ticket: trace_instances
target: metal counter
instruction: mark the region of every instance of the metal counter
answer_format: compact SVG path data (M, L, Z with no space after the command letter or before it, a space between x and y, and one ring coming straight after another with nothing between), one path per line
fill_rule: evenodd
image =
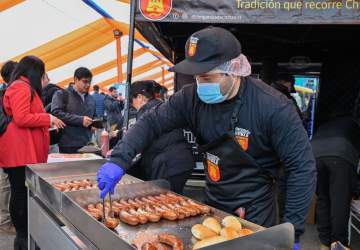
M60 192L51 184L59 181L88 178L94 181L98 167L105 161L103 160L72 162L34 165L30 165L26 171L26 182L28 187L29 215L29 249L33 250L37 246L45 250L74 249L134 249L133 241L145 234L155 235L161 232L173 233L183 241L185 249L191 249L193 242L191 231L192 226L203 221L206 216L197 216L173 222L162 220L157 223L149 223L144 225L132 226L121 223L114 231L107 228L100 222L91 217L82 207L90 203L100 202L98 188L67 192ZM286 224L268 229L263 228L250 222L242 220L242 225L258 233L212 246L205 249L236 249L238 245L242 249L291 249L293 242L293 229L291 225ZM117 186L113 200L160 194L168 191L168 183L160 181L150 182L144 182L126 174ZM213 208L212 216L220 220L229 214ZM257 245L259 248L248 248ZM281 239L274 242L276 238Z

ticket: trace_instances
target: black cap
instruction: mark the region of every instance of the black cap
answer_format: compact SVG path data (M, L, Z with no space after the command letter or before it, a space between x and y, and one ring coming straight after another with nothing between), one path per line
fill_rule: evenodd
M186 43L185 50L186 59L169 69L169 71L190 75L202 74L210 71L216 67L228 61L237 57L241 54L241 44L232 33L222 28L216 27L209 27L192 34Z
M133 97L139 94L148 95L153 95L154 89L153 91L153 86L155 81L150 80L147 80L143 81L138 81L131 84L130 91L130 96Z

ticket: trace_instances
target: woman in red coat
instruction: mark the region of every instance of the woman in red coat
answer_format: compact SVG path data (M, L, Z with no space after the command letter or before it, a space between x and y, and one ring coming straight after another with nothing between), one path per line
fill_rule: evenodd
M27 249L27 191L25 185L25 165L36 163L45 163L47 159L49 144L49 134L48 130L51 125L57 128L62 128L64 125L62 121L45 112L41 99L42 81L45 71L44 63L39 58L32 56L27 56L20 60L12 75L12 81L7 88L3 100L3 106L6 114L12 118L4 134L0 135L0 166L8 174L11 188L10 210L10 214L17 233L14 243L14 249Z

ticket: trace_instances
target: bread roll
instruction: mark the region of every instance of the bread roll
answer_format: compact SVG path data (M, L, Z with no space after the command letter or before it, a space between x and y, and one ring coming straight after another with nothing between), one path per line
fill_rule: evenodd
M191 229L191 233L192 231L193 236L200 240L215 236L219 235L218 234L207 227L203 225L199 224L195 224Z
M240 237L252 234L255 233L253 231L249 229L244 228L242 229L238 232L239 236Z
M221 230L220 235L227 239L227 240L231 240L240 236L238 234L233 228L229 227L226 227Z
M220 234L221 229L221 225L220 224L215 218L211 217L209 217L204 220L202 224L218 234Z
M239 232L242 228L242 226L240 222L237 217L233 216L226 216L222 221L222 225L225 227L230 227L234 229L235 231Z
M225 238L221 236L215 236L213 237L207 238L203 240L199 241L195 244L194 243L193 250L194 250L206 247L212 245L220 243L226 241L226 238Z

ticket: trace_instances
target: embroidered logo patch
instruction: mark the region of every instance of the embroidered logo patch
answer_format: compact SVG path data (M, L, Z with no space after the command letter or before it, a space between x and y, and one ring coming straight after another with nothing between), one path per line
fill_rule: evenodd
M196 54L198 41L199 39L195 37L191 37L190 39L188 51L188 55L191 57L192 57Z
M245 129L236 127L235 130L235 137L237 141L244 151L247 151L249 147L249 137L251 133L250 131Z
M208 175L211 181L218 182L220 179L221 178L220 173L220 158L212 154L208 153L206 153L206 159Z

